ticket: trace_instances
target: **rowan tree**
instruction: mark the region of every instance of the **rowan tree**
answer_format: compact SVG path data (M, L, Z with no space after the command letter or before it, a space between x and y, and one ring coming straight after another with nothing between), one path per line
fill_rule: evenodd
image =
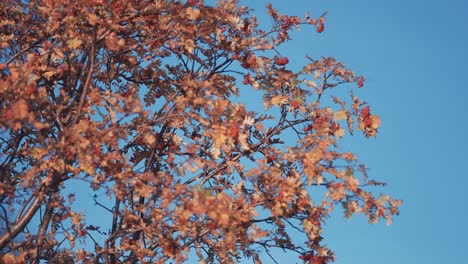
M319 264L333 262L334 254L321 243L322 225L334 207L343 208L347 218L354 213L364 213L372 223L384 218L389 224L401 202L386 195L377 197L368 189L381 184L368 178L365 165L361 165L353 154L339 148L340 138L355 131L366 137L375 137L380 122L369 106L352 94L339 98L334 91L343 86L363 87L365 81L332 57L308 58L308 63L301 68L278 50L290 39L290 33L300 27L310 27L318 35L325 30L325 15L314 18L307 14L301 17L282 14L269 5L265 9L272 23L260 25L254 12L232 0L224 0L209 5L200 1L119 0L58 1L52 0L32 1L4 0L0 2L0 126L1 130L0 153L0 247L3 262L54 263L180 263L196 257L202 263L230 263L248 259L259 264L275 247L289 252L305 263ZM242 98L254 90L261 95L262 108L245 105ZM80 207L78 200L92 199L94 207ZM290 238L291 231L303 233L303 238ZM101 221L89 221L90 216L97 216ZM84 182L88 189L75 187Z

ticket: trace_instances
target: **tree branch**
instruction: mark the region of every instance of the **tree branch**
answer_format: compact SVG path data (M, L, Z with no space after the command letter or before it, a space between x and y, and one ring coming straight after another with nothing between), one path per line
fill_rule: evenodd
M4 232L5 233L0 236L0 251L8 245L26 226L31 220L41 206L42 204L42 200L37 194L30 206L26 211L23 217L19 219L12 225L10 225L10 229Z
M95 62L96 48L96 32L94 32L93 35L93 43L91 47L90 58L90 63L88 69L87 76L85 82L83 86L83 90L81 95L80 102L78 108L76 112L76 117L74 121L72 121L76 124L77 123L79 118L78 118L81 113L82 108L84 104L85 100L87 96L88 90L91 84L94 67ZM69 120L73 111L70 111L64 123L68 123Z
M40 259L42 250L42 247L44 243L44 238L46 234L49 225L52 218L53 210L54 212L54 207L52 201L53 197L49 197L49 203L48 201L45 213L40 225L39 232L38 230L37 244L36 259L35 263L38 264L40 263ZM57 197L57 194L52 195Z

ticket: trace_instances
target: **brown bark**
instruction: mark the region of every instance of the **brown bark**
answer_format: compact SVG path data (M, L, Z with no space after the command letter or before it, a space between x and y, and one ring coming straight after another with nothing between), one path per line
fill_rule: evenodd
M9 229L4 232L0 237L0 250L1 250L9 244L26 226L31 220L41 206L42 202L40 197L36 195L36 196L29 207L26 211L23 216L19 218L16 222L9 226Z

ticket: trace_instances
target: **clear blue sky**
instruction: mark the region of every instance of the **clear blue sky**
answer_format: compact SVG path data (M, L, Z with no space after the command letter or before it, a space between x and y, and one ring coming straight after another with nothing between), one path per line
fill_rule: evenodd
M405 200L398 218L390 228L383 223L370 226L363 217L355 217L351 220L345 220L341 214L334 215L325 227L325 243L337 253L336 264L413 264L468 263L467 239L468 235L468 192L467 153L467 143L466 130L468 90L465 77L468 73L468 2L460 0L430 1L416 0L396 0L386 1L364 0L305 0L283 1L271 1L280 11L302 16L307 9L316 16L328 11L325 31L319 35L311 29L303 31L281 51L300 62L305 53L314 56L333 56L358 73L366 76L366 85L359 93L360 97L366 99L383 121L377 140L363 140L359 139L347 141L345 147L356 152L361 161L370 166L370 174L376 179L385 181L390 184L381 191ZM256 9L256 14L264 13L264 7L268 1L243 1ZM293 263L288 255L276 254L280 263Z

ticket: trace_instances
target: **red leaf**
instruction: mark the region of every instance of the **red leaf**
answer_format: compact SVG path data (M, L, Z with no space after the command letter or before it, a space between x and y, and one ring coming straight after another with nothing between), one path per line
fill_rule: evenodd
M313 124L311 124L303 128L304 133L305 132L309 131L313 129Z
M325 19L322 15L322 17L320 17L319 22L319 26L317 27L317 31L318 33L322 33L324 30L324 25Z
M361 77L358 77L357 82L358 88L359 88L363 87L364 83L365 80L363 76L359 76Z
M241 82L245 85L252 83L250 81L250 76L251 78L250 74L246 74L248 75L245 75L243 81Z
M166 161L168 162L166 163L172 164L175 158L174 155L169 155Z
M322 33L324 30L324 24L320 24L317 28L317 32L320 33Z
M364 119L368 118L370 115L370 106L367 106L361 110L361 117Z
M235 139L237 139L239 135L240 130L238 124L232 124L229 128L227 132L227 135L232 138Z
M289 63L289 59L286 57L276 57L275 59L275 63L280 66L281 66L285 65Z
M367 127L371 127L373 123L372 119L370 118L365 118L363 122L366 128Z
M293 100L291 103L291 107L295 109L299 107L300 106L300 102L296 100Z

